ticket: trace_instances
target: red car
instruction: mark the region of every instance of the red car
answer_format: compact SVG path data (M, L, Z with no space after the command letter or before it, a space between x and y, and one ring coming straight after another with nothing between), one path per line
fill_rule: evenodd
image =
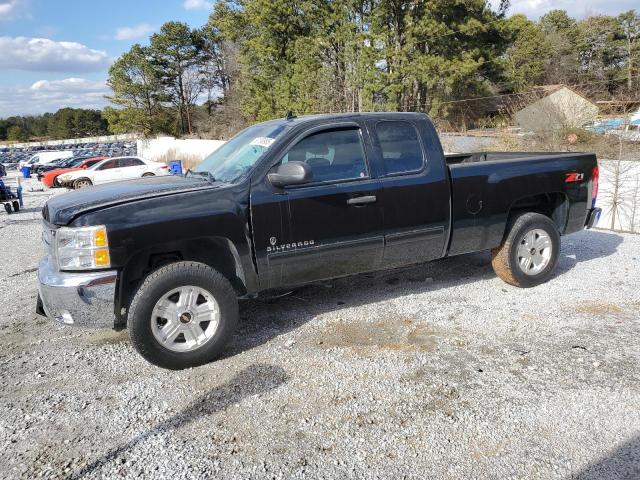
M86 159L79 161L77 165L71 167L55 169L45 173L42 177L42 182L45 186L50 187L57 187L59 186L56 181L57 177L61 174L79 170L86 169L91 166L100 161L109 158L104 156L99 156Z

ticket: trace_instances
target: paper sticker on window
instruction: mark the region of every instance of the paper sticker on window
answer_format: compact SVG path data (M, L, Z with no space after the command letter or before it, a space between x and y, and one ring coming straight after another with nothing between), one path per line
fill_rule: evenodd
M251 141L250 144L252 145L261 146L265 148L265 149L269 147L275 140L274 138L264 137L257 137Z

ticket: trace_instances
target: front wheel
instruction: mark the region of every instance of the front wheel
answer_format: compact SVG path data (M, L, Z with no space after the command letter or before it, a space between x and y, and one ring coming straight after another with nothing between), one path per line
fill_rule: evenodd
M522 214L515 218L511 225L508 235L500 246L492 250L492 265L496 274L505 282L518 287L532 287L547 281L552 274L558 260L560 245L560 236L554 222L548 216L530 212Z
M205 264L193 262L176 262L160 268L147 277L137 291L130 304L127 317L129 335L136 350L150 363L169 369L180 369L198 366L212 361L222 353L236 328L238 317L238 304L235 292L228 280L218 272Z
M142 177L150 177L155 176L155 174L151 172L147 172L143 174Z
M74 189L79 189L88 187L92 185L92 183L90 179L86 178L82 178L74 181L73 185Z

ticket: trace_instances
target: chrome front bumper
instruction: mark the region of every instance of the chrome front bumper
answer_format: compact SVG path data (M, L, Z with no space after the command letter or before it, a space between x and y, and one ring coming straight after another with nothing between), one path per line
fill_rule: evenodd
M38 271L39 295L37 310L41 310L49 318L61 323L89 327L105 327L114 328L115 321L114 306L117 275L117 271L83 272L61 272L57 270L51 261L50 257L45 257L40 263Z

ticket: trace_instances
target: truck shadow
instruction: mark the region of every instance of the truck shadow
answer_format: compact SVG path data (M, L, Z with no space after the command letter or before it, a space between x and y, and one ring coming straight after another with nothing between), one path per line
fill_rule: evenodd
M612 451L606 456L598 461L588 466L578 473L571 477L577 480L616 479L636 479L640 478L640 435L637 435L617 448Z
M623 242L623 238L620 234L602 232L593 230L586 230L562 238L562 247L558 264L554 274L554 278L570 270L580 263L598 258L608 257L616 252L619 246Z
M101 456L68 475L66 479L80 479L99 469L103 465L113 461L127 453L139 444L154 436L178 429L198 419L226 409L226 408L243 400L244 398L264 393L277 388L289 380L284 369L278 366L254 364L243 369L227 382L217 387L194 401L183 410L163 421L154 427L111 449Z
M430 292L468 284L471 289L478 280L488 280L496 277L491 265L490 252L481 252L438 260L425 264L399 269L359 275L320 283L300 288L289 295L269 300L242 301L240 308L240 328L229 348L222 357L228 357L256 347L305 324L319 315L330 312L338 312L345 308L377 303L414 294ZM600 232L591 230L564 237L559 261L553 279L573 269L579 263L613 255L623 241L623 237L617 234ZM500 288L517 288L500 283Z

